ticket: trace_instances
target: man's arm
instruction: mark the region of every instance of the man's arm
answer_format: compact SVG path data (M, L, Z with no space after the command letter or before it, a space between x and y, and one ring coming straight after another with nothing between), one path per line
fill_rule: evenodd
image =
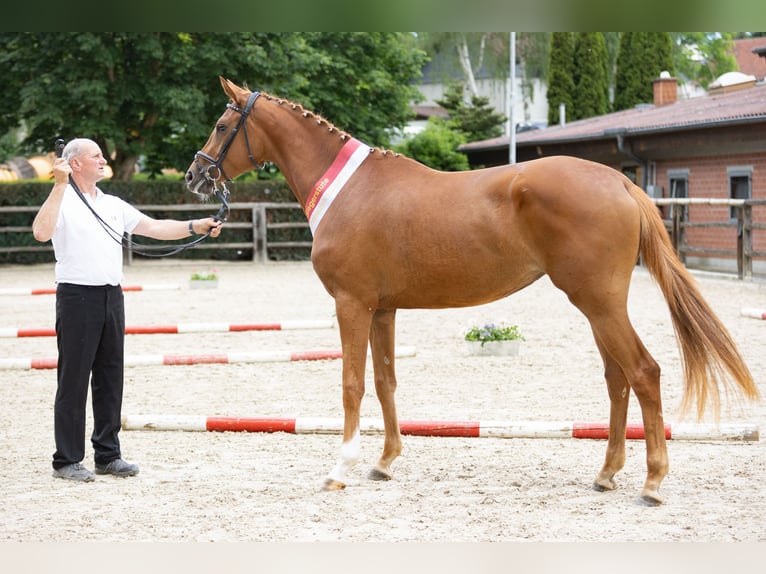
M220 234L222 223L210 217L188 221L170 220L171 219L158 220L144 215L131 233L161 240L183 239L191 236L190 229L190 224L194 234L201 234L206 233L211 230L210 237L216 237Z
M45 242L51 239L55 229L71 169L69 165L65 160L59 158L54 161L53 171L55 182L53 187L48 197L42 205L35 218L32 225L33 235L36 240L41 242Z

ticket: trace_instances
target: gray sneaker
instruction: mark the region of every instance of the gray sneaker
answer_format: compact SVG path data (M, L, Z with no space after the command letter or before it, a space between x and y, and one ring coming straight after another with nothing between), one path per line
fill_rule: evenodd
M96 463L95 468L95 472L100 475L111 474L118 477L124 477L133 476L139 473L139 469L137 465L129 463L121 459L116 459L105 465Z
M53 470L52 475L57 478L86 482L90 482L95 480L95 475L81 464L79 463L73 463Z

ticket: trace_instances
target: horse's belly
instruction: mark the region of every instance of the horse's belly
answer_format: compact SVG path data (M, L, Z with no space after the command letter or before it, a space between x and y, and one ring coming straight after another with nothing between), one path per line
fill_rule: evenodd
M379 295L380 307L397 308L449 308L479 305L503 298L526 287L541 277L544 273L534 266L524 265L515 266L508 262L501 264L478 268L473 266L446 270L429 266L412 269L395 283L383 282Z

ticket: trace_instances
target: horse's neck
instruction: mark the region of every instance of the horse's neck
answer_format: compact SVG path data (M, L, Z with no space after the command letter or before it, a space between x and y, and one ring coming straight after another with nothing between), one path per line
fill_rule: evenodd
M313 114L305 111L288 102L279 103L278 100L271 100L268 110L269 116L268 121L256 120L256 130L262 130L266 137L265 160L270 161L277 165L298 200L304 208L312 188L332 163L340 150L349 137L336 128L330 126Z

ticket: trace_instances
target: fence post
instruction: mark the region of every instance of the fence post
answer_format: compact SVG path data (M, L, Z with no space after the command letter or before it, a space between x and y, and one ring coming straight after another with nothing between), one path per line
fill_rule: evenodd
M746 203L738 208L738 234L737 241L738 263L738 278L748 280L752 279L752 212L752 205Z
M253 262L264 263L266 260L266 242L267 238L265 205L257 204L252 207L253 235Z
M687 205L680 204L673 206L672 233L672 243L677 255L682 263L686 264L685 245L685 230L684 223L688 216L689 211Z
M123 250L127 263L126 263L129 267L133 262L133 253L131 240L133 235L127 232L127 242L124 242Z

